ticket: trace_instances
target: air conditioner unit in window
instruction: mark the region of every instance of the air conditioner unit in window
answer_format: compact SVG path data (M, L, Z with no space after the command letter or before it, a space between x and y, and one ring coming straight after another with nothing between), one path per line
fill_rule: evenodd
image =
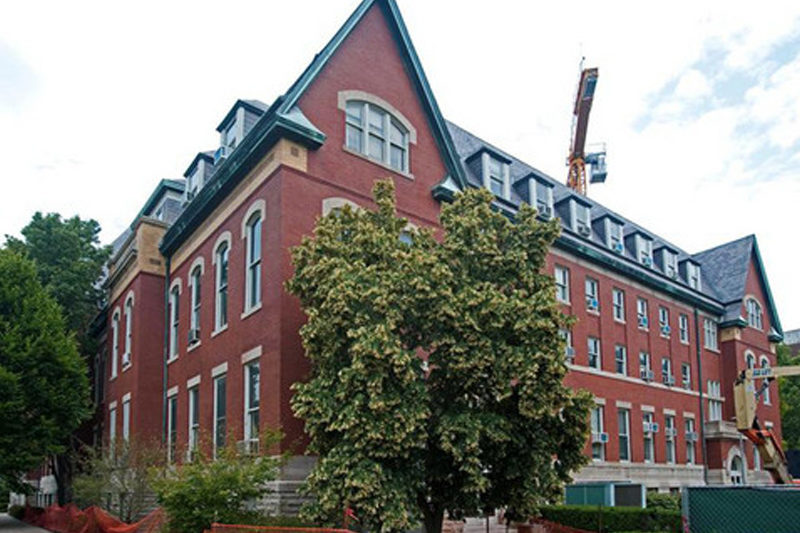
M645 434L652 433L652 424L648 422L643 422L643 431Z
M620 242L613 244L613 250L617 253L622 254L624 251L624 247L622 243Z
M226 146L220 146L214 153L214 164L215 164L222 159L226 158L229 154L230 149Z
M538 211L540 216L547 219L551 218L552 214L552 208L549 206L542 203L538 203L537 206Z
M690 389L690 379L683 379L682 382L683 388L688 389Z
M662 325L661 328L661 334L664 336L669 336L671 332L671 330L670 326L666 325Z
M237 441L236 446L238 453L242 455L257 455L259 452L259 443L258 439L247 439L245 440Z
M651 432L654 433L658 433L659 431L659 424L655 422L654 422L650 424Z
M675 378L671 375L664 375L663 378L663 383L668 386L673 386L675 383Z
M609 438L608 433L604 432L600 432L602 433L593 433L592 436L592 443L602 443L604 444L609 442Z
M648 381L653 381L654 377L654 372L651 370L644 368L640 370L640 375L641 379L650 382Z
M698 433L696 432L687 432L686 435L686 441L689 442L696 442L698 439Z
M665 436L674 438L677 434L677 430L674 428L665 428Z
M590 310L595 311L598 309L599 305L598 300L594 298L590 297L587 297L586 301L587 309Z
M641 328L647 328L648 326L648 318L643 316L639 316L641 317L638 317L638 326Z
M591 230L588 226L580 225L579 224L578 228L578 232L581 236L588 237L591 235Z
M200 341L199 333L199 329L195 328L193 328L189 330L188 335L188 342L190 345L196 343Z

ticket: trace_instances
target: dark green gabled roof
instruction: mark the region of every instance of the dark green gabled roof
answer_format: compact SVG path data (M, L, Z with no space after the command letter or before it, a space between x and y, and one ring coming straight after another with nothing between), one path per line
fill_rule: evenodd
M380 8L397 43L408 74L429 120L429 125L441 154L448 173L443 179L459 189L466 188L466 176L449 132L430 87L397 6L395 0L363 0L343 25L313 60L283 96L279 97L263 114L252 130L218 169L213 178L199 193L165 235L160 246L162 252L169 257L214 208L267 152L269 146L283 136L290 138L311 148L318 148L325 140L325 135L307 119L296 105L302 96L371 7L375 6Z

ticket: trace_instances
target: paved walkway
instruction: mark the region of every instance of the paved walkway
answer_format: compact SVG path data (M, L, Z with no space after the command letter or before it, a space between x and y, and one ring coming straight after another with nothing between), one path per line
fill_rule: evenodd
M49 533L48 531L17 520L6 513L0 513L0 533Z

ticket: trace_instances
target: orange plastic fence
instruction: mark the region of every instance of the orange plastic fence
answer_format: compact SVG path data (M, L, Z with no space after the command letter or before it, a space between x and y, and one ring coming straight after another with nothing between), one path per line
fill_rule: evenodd
M156 509L137 522L132 524L124 523L96 506L89 507L82 511L72 503L63 507L56 505L43 509L31 507L26 508L23 520L32 525L43 528L56 533L157 533L161 528L164 522L164 512L160 509Z
M223 524L213 523L210 530L205 533L356 533L348 529L301 527L262 526Z

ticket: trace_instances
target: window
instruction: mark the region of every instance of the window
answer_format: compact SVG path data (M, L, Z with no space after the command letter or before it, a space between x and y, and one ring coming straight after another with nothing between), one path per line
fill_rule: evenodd
M722 412L721 389L719 381L708 380L707 384L708 406L709 410L708 417L708 421L718 421L722 419Z
M594 337L588 337L588 362L590 367L597 369L601 369L601 364L600 343L599 339Z
M739 485L743 484L743 462L740 456L736 455L731 459L729 468L730 472L730 479L731 483L735 485Z
M705 317L704 322L704 344L705 348L712 350L718 350L717 323L713 320Z
M246 234L247 236L247 259L246 282L245 311L256 308L261 302L261 235L262 221L260 213L256 213L250 218L247 224Z
M640 263L651 268L653 263L652 256L652 240L645 238L642 234L637 234L636 237L637 258Z
M590 207L579 203L573 200L574 212L574 223L573 227L577 233L585 237L591 237Z
M750 352L746 352L745 355L745 360L746 368L749 369L754 369L756 366L755 360L755 356Z
M125 337L124 346L125 350L122 357L122 364L123 370L131 364L132 339L133 301L133 296L132 294L127 297L124 307L125 319Z
M569 303L569 270L563 267L557 266L555 268L556 296L557 300L563 303Z
M111 373L111 377L112 379L116 377L118 373L118 367L117 369L119 354L119 332L120 314L119 309L116 309L112 317L112 350Z
M627 409L618 409L619 453L619 461L630 461L631 457L630 448L630 411Z
M592 449L592 459L599 461L603 461L605 458L605 441L607 441L607 434L604 433L603 406L597 405L592 408L591 415Z
M178 341L179 325L179 300L180 288L178 284L170 290L170 304L169 308L170 324L169 355L170 359L175 359L178 355L178 351L179 345Z
M664 384L670 386L674 385L674 378L672 372L672 366L671 359L664 357L662 360L661 370L662 372L662 380Z
M685 344L689 344L689 325L688 316L684 314L679 314L679 333L680 341Z
M585 281L585 293L587 310L595 312L599 310L598 288L598 284L597 280L587 277Z
M619 345L615 345L615 369L617 373L623 375L627 375L627 351L625 346Z
M664 430L666 445L666 462L673 465L676 461L676 446L675 439L676 435L675 416L671 415L665 415L664 426Z
M353 100L346 103L346 146L350 149L365 155L370 158L401 172L408 172L408 148L409 136L408 131L396 118L391 116L388 112L374 104L363 101Z
M214 384L213 388L214 398L214 420L213 433L214 453L216 457L217 450L224 449L227 435L226 418L226 375L224 374L214 378Z
M110 451L112 458L115 454L116 436L117 414L116 403L117 402L113 402L110 406L109 413L109 441Z
M686 418L684 424L685 424L686 454L686 463L693 466L696 462L696 444L698 437L695 431L695 421L691 418Z
M662 337L669 337L671 330L669 322L669 310L665 307L659 305L659 319L660 333Z
M653 413L645 412L643 415L643 434L644 456L644 463L651 463L655 461L654 444L654 434Z
M575 352L572 341L572 335L570 330L564 329L560 329L559 334L564 341L565 345L565 357L568 363L572 364L574 360Z
M537 180L535 185L536 197L536 206L539 213L545 218L551 218L553 211L553 191L552 187L541 181Z
M227 147L232 150L237 146L238 140L238 124L236 120L233 120L223 133L223 145Z
M746 300L747 319L749 326L762 330L763 328L763 313L760 305L753 297Z
M701 290L700 266L691 262L687 262L687 281L690 287L696 290Z
M215 313L215 330L219 331L228 325L228 316L227 312L228 306L228 292L229 246L227 242L223 242L218 246L215 257L216 268Z
M606 228L607 230L607 245L613 250L618 253L623 253L624 250L622 225L615 222L608 218L606 218L607 224Z
M123 440L127 442L130 436L130 397L123 398L122 407L122 434Z
M667 276L671 278L677 278L678 274L677 258L676 254L664 248L663 253L663 263L664 271Z
M642 380L648 381L652 381L653 377L653 374L651 366L651 357L649 353L641 351L639 355L640 376Z
M771 404L770 390L770 386L768 381L766 386L763 390L763 402L766 406ZM760 368L769 368L770 366L769 362L766 356L762 356L760 360Z
M648 315L648 303L646 299L641 298L637 298L637 311L638 327L641 329L648 329L649 324Z
M167 416L168 420L167 449L167 457L169 462L174 461L176 456L177 440L177 395L174 395L168 398L168 409Z
M760 453L757 446L754 444L752 445L753 453L753 470L758 471L762 470L761 469L761 462Z
M682 363L681 368L682 385L684 389L691 390L691 369L689 363Z
M621 322L625 322L625 298L624 291L616 288L612 290L613 306L613 315L615 320Z
M188 441L187 460L192 460L194 455L197 451L199 440L199 386L194 386L188 390Z
M202 267L198 264L192 271L190 276L191 292L191 305L190 328L189 343L195 343L199 341L200 320L201 300L201 283Z
M244 426L245 431L244 435L247 442L249 442L252 450L253 443L257 443L259 438L259 415L260 393L260 375L259 362L256 361L245 365L245 387L244 410L245 415Z
M504 163L494 158L489 157L488 162L488 189L494 194L500 197L505 197L505 178Z

